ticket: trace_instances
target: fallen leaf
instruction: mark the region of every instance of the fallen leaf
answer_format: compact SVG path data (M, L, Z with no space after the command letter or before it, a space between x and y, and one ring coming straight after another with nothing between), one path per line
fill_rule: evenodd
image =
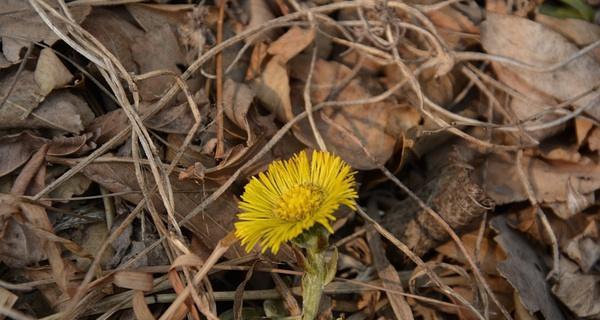
M591 151L599 151L600 149L600 128L596 127L595 127L591 133L588 138L588 145Z
M114 284L119 287L129 289L144 291L148 291L152 290L153 286L153 277L151 273L140 272L132 271L118 271L114 276Z
M491 219L490 224L499 234L494 238L506 253L507 259L499 263L497 268L500 273L518 292L526 309L532 314L539 311L547 319L565 319L557 303L551 294L550 287L545 279L547 271L545 265L537 252L524 237L508 225L505 216L498 216Z
M553 162L525 156L522 164L524 172L532 186L536 199L540 202L565 202L569 200L570 194L587 194L600 188L600 167L592 163L588 164L574 164L559 162ZM523 201L528 199L522 183L518 175L514 162L514 156L509 156L505 154L489 155L487 164L484 168L486 179L482 182L487 193L497 204L502 204Z
M25 163L30 157L39 147L43 142L44 139L36 137L26 131L18 134L4 136L0 138L0 177L10 173Z
M242 83L237 83L231 79L227 79L224 84L223 97L223 108L226 116L238 126L246 131L248 145L252 145L256 138L250 126L248 119L248 113L256 93L248 86Z
M565 254L579 265L581 269L584 273L588 273L600 259L600 236L598 228L598 221L594 220L591 220L584 230L562 246Z
M561 116L557 114L545 114L538 116L548 109L558 104L556 100L551 96L541 91L530 85L520 77L518 73L510 69L499 64L493 64L494 70L500 81L529 99L527 101L518 97L512 97L510 101L510 107L518 120L525 121L529 121L533 125L540 125L555 120ZM546 138L554 135L564 130L567 124L561 124L546 129L527 132L530 136L538 140L542 140Z
M552 65L565 60L578 52L578 48L561 35L536 22L520 17L489 13L481 26L481 42L485 50L489 53L514 59L532 65ZM508 67L520 76L529 85L560 100L568 100L580 94L591 90L600 84L600 73L596 72L600 67L600 63L590 56L584 55L556 70L549 72L536 72L513 67ZM589 95L572 103L577 107L594 106L600 103L600 96L594 96ZM586 112L597 120L600 120L600 108L587 108Z
M197 215L184 225L200 238L209 247L213 247L232 230L236 217L237 209L234 195L228 191L207 207L205 211ZM124 199L133 203L137 203L143 198L135 175L135 171L132 164L124 163L95 163L87 166L83 171L86 176L111 192L123 192L128 191L133 193L122 195ZM180 219L189 213L219 186L215 182L207 181L201 184L185 181L180 181L175 177L171 177L171 182L174 195L176 218ZM226 253L230 258L244 256L244 251L239 247L234 247ZM164 212L164 208L158 196L152 200L158 210ZM147 175L148 187L153 189L152 178Z
M73 76L67 68L63 65L61 61L51 48L45 48L41 50L34 73L34 78L40 89L40 94L45 96L55 89L61 88L73 80Z
M116 109L94 119L86 128L86 132L91 133L93 141L99 144L103 144L119 133L127 128L129 123L128 119L123 109ZM117 145L123 143L124 138L122 142L117 142Z
M245 28L249 29L260 26L275 18L275 17L271 10L267 1L265 0L250 0L244 2L244 11L250 15L250 19ZM258 34L251 37L248 37L246 41L252 43L256 43L259 41L268 41L274 38L276 34L274 28L269 30Z
M245 76L245 80L252 80L259 76L261 72L263 62L267 55L268 45L263 42L259 42L255 44L255 45L251 54L249 65Z
M132 57L139 69L139 73L142 74L154 71L167 71L173 74L158 76L139 81L138 84L140 94L143 100L148 101L153 101L159 99L175 82L174 76L180 75L180 71L177 65L185 65L185 59L173 29L170 25L166 24L143 35L135 38L131 46Z
M331 108L315 113L314 119L317 128L328 148L349 163L352 167L363 170L373 169L377 167L364 152L360 144L380 163L385 163L393 153L397 137L389 133L387 126L388 120L393 117L389 114L398 111L396 104L390 101L377 102L379 103L353 105L336 108ZM351 70L340 63L318 59L315 64L311 87L311 103L315 105L326 100L341 80L346 78L351 74ZM338 95L333 99L339 101L351 101L368 98L371 96L365 79L352 79L349 84L340 90ZM304 119L293 129L296 137L307 146L314 148L318 147L308 120ZM304 84L295 86L293 91L294 111L298 113L305 110L302 95ZM299 79L306 79L308 70L302 63L296 61L292 69L293 77Z
M4 105L0 110L0 127L10 127L15 126L13 123L26 117L42 102L45 97L37 83L34 79L34 73L24 69L19 75L16 71L8 73L1 78L0 83L0 97L7 97ZM14 82L14 89L8 94Z
M144 32L139 28L127 20L122 18L118 12L103 8L96 7L81 26L88 31L117 58L127 71L137 73L138 69L131 50L131 46L134 42L136 38L144 36Z
M313 42L317 31L313 28L307 30L296 26L294 26L270 45L267 51L270 55L279 56L281 63L286 63L301 52Z
M43 103L40 104L38 108L34 110L32 115L23 120L17 122L13 122L13 127L30 128L46 128L59 129L68 132L75 133L79 133L83 131L85 127L91 123L95 117L87 103L84 99L67 91L61 90L50 94Z
M290 86L288 73L285 65L278 56L274 56L267 64L264 70L259 78L254 80L253 87L259 100L273 113L282 121L288 121L293 118L291 98L290 97Z
M431 21L438 29L438 31L445 41L447 43L454 49L462 49L473 43L475 39L467 37L465 37L465 34L470 34L476 37L479 33L479 28L475 26L474 22L470 20L467 16L451 6L446 6L441 9L427 12L426 14Z
M33 152L39 149L43 144L49 144L48 155L57 156L64 156L75 153L84 147L87 139L85 136L79 136L66 138L60 137L50 140L33 135L31 132L25 131L18 134L0 137L0 177L5 175L15 170L27 161Z
M561 273L557 283L552 287L552 291L557 298L565 305L579 318L597 319L600 314L600 276L593 274L586 275L576 271L567 271ZM563 264L565 259L561 259L561 268L563 271Z
M158 29L168 24L175 26L184 23L185 17L190 10L190 6L182 5L183 6L171 5L162 7L141 3L126 4L127 11L132 15L135 20L146 32L150 32L156 29Z
M479 255L475 257L475 253L478 239L478 230L464 234L460 238L464 246L472 257L475 258L479 265L483 272L492 275L496 275L498 262L507 259L505 255L492 240L484 236L480 245ZM446 256L463 264L468 264L462 252L459 249L454 241L449 241L444 244L437 247L436 251Z
M20 60L19 54L23 48L34 42L43 42L50 46L60 39L58 35L50 29L28 2L17 0L3 0L2 6L0 6L0 34L2 37L2 49L5 56L10 62L16 62ZM78 5L70 7L69 10L76 23L81 23L91 11L91 6ZM65 24L51 14L47 14L50 20L59 30L68 30Z
M536 14L535 19L536 21L561 34L579 47L584 47L600 39L600 26L581 19L557 18L542 14ZM600 48L595 48L592 52L593 57L598 61L600 61Z

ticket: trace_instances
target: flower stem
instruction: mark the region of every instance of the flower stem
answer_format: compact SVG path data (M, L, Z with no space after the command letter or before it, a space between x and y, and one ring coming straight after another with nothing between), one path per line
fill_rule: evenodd
M337 269L337 250L335 250L332 258L328 262L326 258L326 251L322 241L309 241L315 238L305 241L306 255L305 266L305 273L302 279L303 295L303 320L313 320L317 318L322 295L326 285L333 280ZM321 235L313 234L312 237L318 237Z

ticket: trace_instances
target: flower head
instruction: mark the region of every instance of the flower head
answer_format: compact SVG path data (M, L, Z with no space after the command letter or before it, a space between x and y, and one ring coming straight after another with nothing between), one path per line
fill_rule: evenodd
M236 234L248 252L259 242L263 252L269 249L274 253L278 252L281 244L293 239L317 223L326 228L329 232L333 232L330 222L336 219L333 214L342 204L354 209L357 196L354 175L349 165L340 158L328 152L313 151L310 161L305 151L302 151L286 161L276 161L269 165L268 170L253 178L245 187L239 206L242 212L238 216L240 221L235 223Z

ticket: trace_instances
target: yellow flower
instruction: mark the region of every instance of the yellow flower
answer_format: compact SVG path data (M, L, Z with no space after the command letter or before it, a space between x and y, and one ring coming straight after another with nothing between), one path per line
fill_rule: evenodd
M269 165L268 170L253 178L245 187L239 206L242 212L238 216L240 221L235 223L236 234L248 252L259 242L264 253L268 248L274 253L278 252L281 244L293 239L317 223L326 228L329 232L333 232L330 222L336 219L333 214L342 204L354 209L357 196L355 179L351 167L340 158L330 153L314 151L310 160L304 150L286 161L276 161Z

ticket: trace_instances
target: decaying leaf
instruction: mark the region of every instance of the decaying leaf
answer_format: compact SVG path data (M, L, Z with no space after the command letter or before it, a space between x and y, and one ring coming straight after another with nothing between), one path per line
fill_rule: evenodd
M545 278L548 270L536 251L523 236L509 226L505 216L496 216L491 221L491 226L500 234L494 238L504 251L507 256L506 260L499 263L497 268L501 275L506 278L511 285L518 291L524 305L530 313L541 312L546 319L555 319L559 320L565 318L556 301L551 294L550 287Z
M600 316L600 276L593 274L583 274L577 270L577 267L565 259L561 259L561 270L563 271L560 275L557 283L552 287L552 291L557 298L563 303L579 318L585 318L594 319Z
M228 191L211 204L205 211L199 214L184 225L191 230L209 246L214 246L231 230L237 213L236 200L232 193ZM121 197L136 204L143 198L135 175L135 171L132 164L122 163L99 163L87 166L83 171L86 176L111 192L132 192ZM201 185L192 182L180 181L175 176L171 180L177 218L180 219L188 214L219 186L215 183L208 181ZM230 257L243 256L243 250L237 247L227 251ZM152 201L158 210L165 211L162 203L157 195ZM148 186L152 189L152 179L148 176Z
M143 80L138 83L140 94L143 99L147 101L151 101L156 100L161 97L163 93L171 87L175 81L174 76L178 76L180 72L178 65L184 65L185 60L173 28L168 24L146 33L144 36L137 37L131 45L132 58L139 68L140 74L156 71L167 71L171 75L166 75L158 76ZM159 47L164 49L150 54L153 49Z
M134 60L131 50L131 45L136 38L144 36L144 32L133 24L127 20L122 18L118 13L102 8L95 8L82 25L90 33L112 53L129 72L138 72L138 68Z
M600 167L592 163L586 164L572 164L561 162L553 162L525 156L522 164L526 175L532 186L536 199L540 202L567 202L571 194L587 194L600 188ZM514 162L514 156L498 154L488 157L488 163L485 169L486 179L482 182L486 191L498 204L503 204L527 200L527 196L522 182L519 177Z
M390 134L387 125L391 113L398 110L393 102L384 101L379 103L353 105L336 108L335 107L316 113L314 117L316 126L328 147L354 167L360 169L372 169L377 167L363 151L362 146L380 163L385 163L392 153L397 137ZM350 76L351 70L342 64L318 59L315 64L311 87L311 101L314 105L327 100L334 91L339 91L333 99L339 101L352 101L369 98L371 95L365 82L360 79L353 79L344 88L338 88L339 83ZM316 139L307 119L300 122L294 131L297 138L310 147L317 148ZM302 100L303 84L294 87L294 112L304 111ZM292 68L294 77L298 79L306 79L309 69L298 60Z
M6 58L11 62L15 62L21 60L20 53L21 49L28 46L33 42L43 42L48 45L52 45L60 38L57 34L53 32L33 9L28 2L17 0L3 0L0 9L0 34L2 38L2 50ZM77 23L81 23L91 11L91 6L80 5L74 6L69 9L73 18ZM50 14L48 16L54 25L61 30L66 30L66 25L54 16Z
M10 173L25 163L33 153L45 144L49 144L48 155L57 156L65 156L76 152L80 150L85 146L87 137L81 136L66 138L56 138L51 140L36 136L26 130L18 134L0 137L0 177Z
M486 20L481 24L481 41L485 50L489 53L508 57L530 65L541 66L550 66L564 61L577 53L578 48L561 35L540 24L524 18L513 16L489 13ZM600 67L600 63L590 56L584 55L554 71L546 72L540 72L520 69L512 66L508 68L517 72L519 76L531 86L549 95L562 100L571 99L600 85L600 73L596 72ZM576 107L587 108L586 112L597 120L600 120L600 108L595 107L600 102L600 96L592 94L573 102Z

